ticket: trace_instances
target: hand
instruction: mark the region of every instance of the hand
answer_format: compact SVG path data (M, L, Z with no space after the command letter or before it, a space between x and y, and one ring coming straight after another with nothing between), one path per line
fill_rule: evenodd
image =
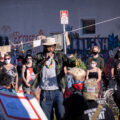
M36 98L39 103L40 101L40 95L35 92L31 92L32 95Z
M99 83L101 81L97 80L96 82Z
M112 80L116 80L115 79L114 75L113 77L111 77Z
M38 102L40 102L40 97L41 96L37 95L35 96Z
M67 74L70 75L72 75L72 72L69 70L67 70Z
M30 87L30 84L26 82L26 86L29 87Z
M67 75L67 67L64 67L64 71L66 77Z
M48 58L52 56L54 54L51 52L47 53L46 54L46 58Z

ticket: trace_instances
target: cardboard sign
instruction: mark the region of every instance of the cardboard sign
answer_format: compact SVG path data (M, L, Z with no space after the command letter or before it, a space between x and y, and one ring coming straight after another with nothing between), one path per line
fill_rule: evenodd
M6 92L1 92L0 90L0 115L3 119L8 120L47 120L47 119L40 106L36 99L31 95L27 95L23 94L25 95L19 93L15 94Z
M2 54L3 53L11 52L11 45L7 45L5 46L0 46L0 50Z
M41 46L41 39L37 39L39 40L34 40L33 43L33 47L36 47Z
M63 48L63 35L61 34L56 34L52 36L55 38L57 44L56 45L56 50L62 50Z
M66 10L61 10L60 13L61 24L68 24L68 11Z
M87 88L87 92L95 92L95 87L88 86Z

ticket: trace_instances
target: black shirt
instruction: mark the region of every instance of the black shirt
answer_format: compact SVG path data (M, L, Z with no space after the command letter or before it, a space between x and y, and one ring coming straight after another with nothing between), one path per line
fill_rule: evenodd
M89 79L95 78L98 79L98 72L89 72L89 76L88 74Z
M114 75L117 75L117 71L119 71L117 69L120 62L120 60L116 59L114 59L114 62L113 60L111 68L114 68Z
M88 102L88 109L84 111L84 117L83 115L84 120L91 120L91 119L95 112L98 107L98 103L95 101L91 100L89 101ZM97 119L95 120L115 120L114 117L114 116L110 108L106 106L103 106L103 107Z

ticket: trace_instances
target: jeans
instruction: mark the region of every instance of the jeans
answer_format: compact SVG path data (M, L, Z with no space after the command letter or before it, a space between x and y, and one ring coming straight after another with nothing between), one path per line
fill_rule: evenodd
M44 112L48 119L49 120L53 120L53 116L54 110L57 118L57 120L63 119L62 118L64 117L65 109L64 111L63 100L63 93L59 90L42 90L41 93L40 100L40 104Z

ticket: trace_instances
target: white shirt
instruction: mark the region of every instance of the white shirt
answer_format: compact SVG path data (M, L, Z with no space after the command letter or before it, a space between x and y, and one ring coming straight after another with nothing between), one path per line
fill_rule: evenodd
M51 64L51 61L53 58L53 62L51 68L48 69L45 65L43 66L42 73L42 81L40 83L40 88L43 90L55 90L59 89L59 88L56 75L56 72L55 65L56 67L55 63L55 59L54 61L53 56L47 60L46 63L48 66Z

